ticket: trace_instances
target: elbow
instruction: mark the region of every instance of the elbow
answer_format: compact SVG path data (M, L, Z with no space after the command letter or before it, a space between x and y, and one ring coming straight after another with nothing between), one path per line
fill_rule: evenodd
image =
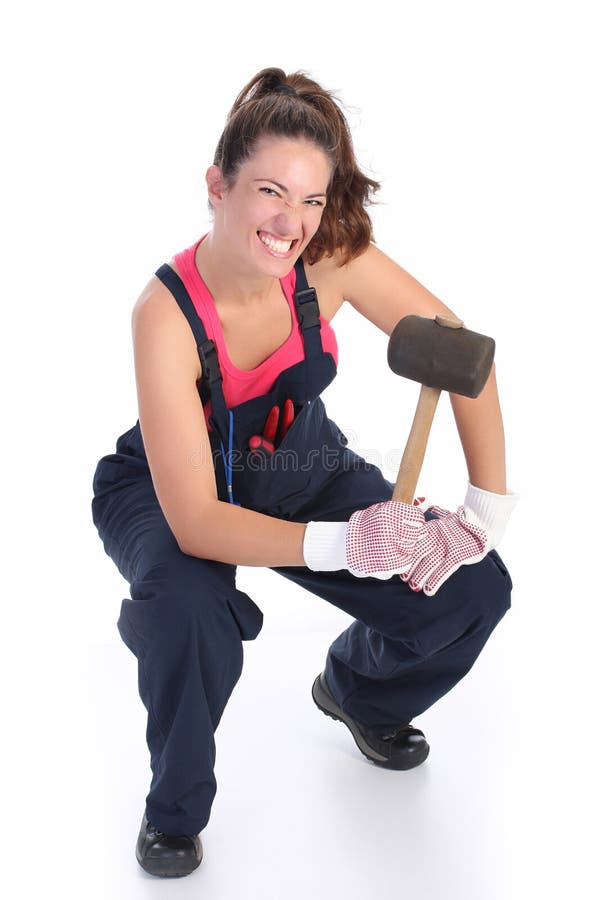
M179 536L175 536L180 551L185 555L204 558L205 554L203 549L201 535L183 534Z
M192 553L191 548L190 542L186 539L175 536L178 547L182 554L192 556L197 554Z
M214 517L216 504L221 502L217 500L213 502L208 502L196 510L192 521L185 522L177 531L172 531L181 552L187 555L203 558L210 558L209 540L215 529Z

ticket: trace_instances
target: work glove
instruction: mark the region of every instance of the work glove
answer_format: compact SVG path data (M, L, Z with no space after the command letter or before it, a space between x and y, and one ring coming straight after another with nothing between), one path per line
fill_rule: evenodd
M383 580L409 570L413 564L415 549L426 523L423 511L417 506L394 501L383 501L353 513L348 522L309 522L305 532L303 551L306 565L314 571L326 571L346 569L358 577L372 576Z
M500 495L478 489L469 484L463 506L455 513L433 506L428 511L437 518L426 521L422 509L422 497L412 506L394 501L386 501L353 513L348 523L309 522L304 539L304 555L307 566L316 571L347 569L356 576L386 579L397 573L415 591L423 590L427 596L432 596L461 565L479 562L500 541L511 511L519 498L514 494Z
M414 549L412 566L397 574L415 591L423 590L428 597L434 595L441 586L460 566L474 564L482 560L490 550L497 546L503 535L510 515L519 498L513 493L501 495L479 489L469 483L463 505L454 513L436 506L429 507L428 513L436 517L427 521L418 545Z

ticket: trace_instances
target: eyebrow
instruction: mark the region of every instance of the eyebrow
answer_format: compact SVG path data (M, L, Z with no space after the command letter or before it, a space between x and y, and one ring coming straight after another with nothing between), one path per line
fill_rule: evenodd
M285 193L289 193L288 189L283 185L276 181L270 178L257 178L252 181L257 181L268 182L277 186L281 191ZM307 195L306 199L310 199L320 197L326 197L326 193L315 193L313 194Z

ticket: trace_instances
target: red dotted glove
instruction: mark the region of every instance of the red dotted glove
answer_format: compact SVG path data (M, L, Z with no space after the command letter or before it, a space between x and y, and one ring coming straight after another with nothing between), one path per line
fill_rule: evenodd
M511 492L507 494L497 494L475 487L469 483L463 504L455 514L435 506L428 511L439 518L427 521L415 550L411 567L399 574L414 591L423 590L427 596L432 596L449 577L462 565L474 564L482 560L490 550L496 547L502 538L509 518L518 500L518 495Z
M311 521L307 524L303 546L306 565L314 571L331 571L347 568L354 576L387 579L398 573L415 592L422 590L430 597L462 565L477 563L500 541L509 517L518 499L516 494L501 495L484 491L469 484L464 503L455 514L435 506L428 510L439 518L426 521L424 514L424 498L418 498L413 506L394 501L380 502L352 514L348 523Z
M423 590L427 596L432 596L439 588L460 566L477 563L483 559L490 548L487 532L479 526L467 521L463 505L455 513L433 506L428 512L439 517L426 522L418 544L414 549L411 565L399 574L402 579L415 591Z
M350 517L346 533L346 558L348 571L359 577L371 576L383 579L409 571L414 562L416 549L424 533L425 521L424 514L420 508L396 501L386 501L374 504L366 509L357 511Z

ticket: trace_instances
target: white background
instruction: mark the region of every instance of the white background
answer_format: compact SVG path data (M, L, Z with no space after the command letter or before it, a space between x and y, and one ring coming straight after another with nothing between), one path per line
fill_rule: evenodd
M597 896L598 780L597 668L598 592L595 564L597 525L596 369L598 336L598 35L590 3L525 0L343 4L145 2L59 3L25 3L2 24L3 142L2 150L4 547L2 875L13 896L120 898L199 895L212 898L395 895L463 900L519 900L526 897ZM468 326L496 337L498 374L507 436L509 485L522 496L500 550L514 577L513 605L468 677L419 720L433 747L427 765L408 774L379 771L359 754L346 731L314 709L309 692L331 642L351 621L341 612L265 570L239 568L238 583L265 612L264 631L245 648L246 666L217 733L217 796L204 839L205 861L192 877L169 883L146 876L134 860L133 848L150 776L134 660L114 627L127 586L104 551L90 518L91 482L96 462L137 419L130 328L131 306L155 268L208 228L203 176L233 97L257 70L269 65L306 70L343 99L362 166L383 184L373 215L377 244L462 316ZM324 397L330 414L347 433L354 449L380 462L391 480L416 402L416 389L386 369L387 338L348 307L334 321L340 348L339 375ZM446 397L433 428L420 486L434 502L455 507L462 499L466 474Z

